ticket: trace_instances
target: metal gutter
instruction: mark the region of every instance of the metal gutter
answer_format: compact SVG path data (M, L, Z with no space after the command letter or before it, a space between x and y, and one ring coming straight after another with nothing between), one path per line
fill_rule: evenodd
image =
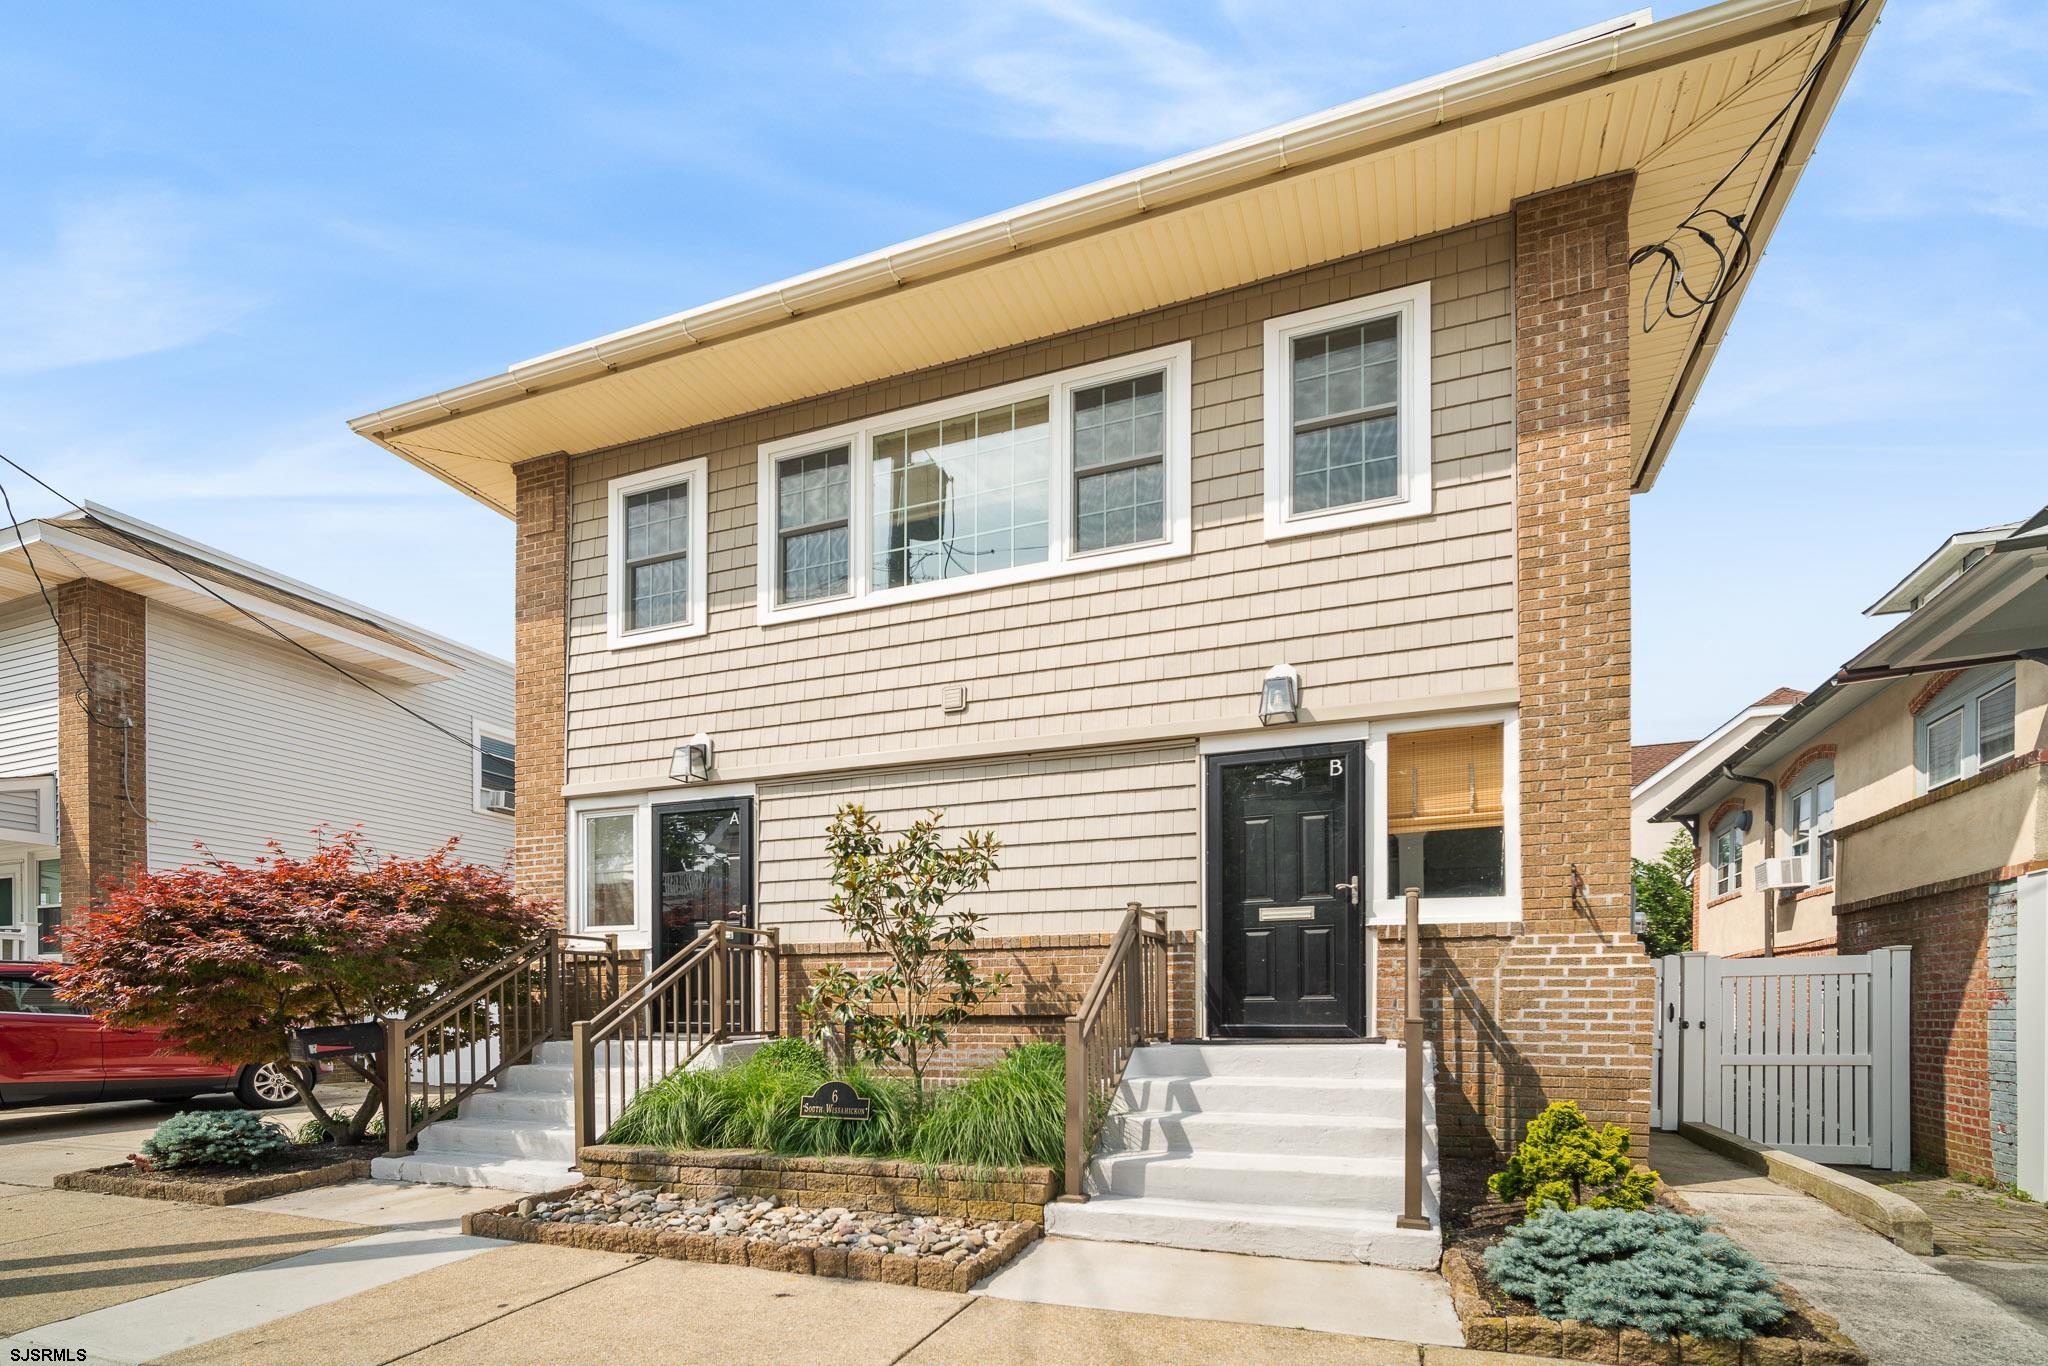
M419 464L392 441L406 432L786 321L804 314L873 298L900 288L1287 172L1496 113L1521 102L1613 79L1779 27L1813 24L1846 13L1849 0L1730 0L1672 19L1650 24L1644 11L1243 138L1167 161L523 362L495 375L354 418L350 428ZM1799 145L1801 166L1822 121L1806 118L1818 99L1830 106L1847 74L1845 67L1819 77L1787 143ZM1791 188L1788 182L1777 195L1768 190L1754 220L1758 253ZM1854 56L1881 0L1864 0L1856 42L1842 47ZM1702 334L1717 342L1742 281Z

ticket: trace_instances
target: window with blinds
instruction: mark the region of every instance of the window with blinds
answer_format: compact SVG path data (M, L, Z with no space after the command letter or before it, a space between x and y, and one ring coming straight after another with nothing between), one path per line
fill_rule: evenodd
M1410 886L1420 887L1424 898L1498 896L1505 892L1504 728L1498 724L1395 734L1388 739L1385 797L1388 827L1388 896L1397 898Z

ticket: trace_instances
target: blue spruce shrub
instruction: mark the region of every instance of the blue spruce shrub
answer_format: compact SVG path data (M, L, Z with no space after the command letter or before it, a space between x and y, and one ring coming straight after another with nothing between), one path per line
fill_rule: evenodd
M141 1154L159 1169L206 1165L234 1166L254 1169L293 1146L291 1137L281 1128L244 1111L196 1111L179 1113L162 1122L141 1148Z
M1482 1256L1486 1272L1500 1289L1533 1303L1545 1317L1583 1321L1603 1328L1636 1327L1659 1341L1682 1335L1725 1340L1748 1340L1782 1320L1789 1311L1772 1289L1776 1279L1756 1259L1719 1234L1708 1231L1707 1221L1660 1210L1634 1211L1582 1208L1569 1211L1547 1210L1519 1226Z

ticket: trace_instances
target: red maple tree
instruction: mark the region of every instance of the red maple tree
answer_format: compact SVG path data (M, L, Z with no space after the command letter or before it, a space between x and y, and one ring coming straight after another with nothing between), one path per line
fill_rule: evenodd
M156 1027L181 1048L225 1066L284 1061L294 1028L366 1022L409 1011L503 957L557 921L552 904L516 895L505 873L457 859L455 839L425 857L377 856L359 830L321 830L313 854L295 858L273 841L270 854L243 866L213 857L179 870L137 874L126 885L109 885L89 913L63 935L67 961L55 968L58 993L118 1027ZM376 1068L367 1071L372 1097L347 1122L347 1139L358 1142L385 1101ZM332 1134L340 1128L308 1087L301 1085L301 1100Z

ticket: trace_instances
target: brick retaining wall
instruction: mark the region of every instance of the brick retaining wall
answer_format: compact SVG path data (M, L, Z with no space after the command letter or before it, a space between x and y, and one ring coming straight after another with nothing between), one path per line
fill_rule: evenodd
M1045 1205L1057 1195L1058 1178L1051 1168L1027 1167L1007 1172L980 1173L963 1167L852 1157L789 1157L750 1151L683 1151L623 1145L594 1145L579 1150L579 1168L588 1178L666 1190L700 1200L728 1192L775 1199L814 1208L836 1206L854 1210L1008 1220L1043 1225Z

